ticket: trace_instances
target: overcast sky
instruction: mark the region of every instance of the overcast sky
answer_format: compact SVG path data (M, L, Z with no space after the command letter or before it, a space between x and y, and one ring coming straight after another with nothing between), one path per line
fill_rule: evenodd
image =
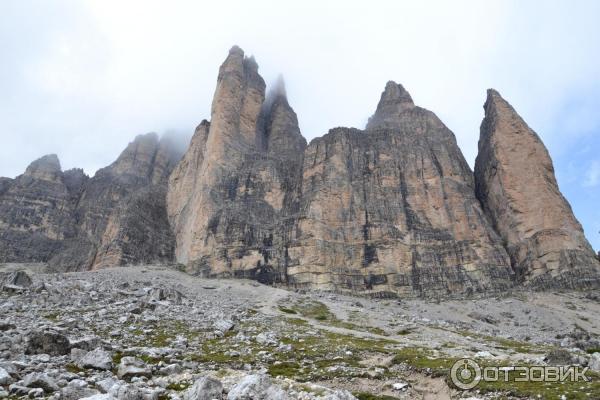
M29 162L47 153L57 153L64 169L81 166L89 175L113 161L134 136L141 133L175 131L187 136L209 112L219 66L234 43L255 56L268 85L281 73L285 78L289 100L299 116L302 133L310 140L337 126L363 127L374 110L387 79L404 84L417 104L433 111L455 132L458 142L471 166L475 159L486 89L494 86L541 136L552 154L561 188L571 203L595 249L600 249L600 25L600 1L372 1L368 2L336 1L220 1L2 0L0 4L0 176L13 177L23 172Z

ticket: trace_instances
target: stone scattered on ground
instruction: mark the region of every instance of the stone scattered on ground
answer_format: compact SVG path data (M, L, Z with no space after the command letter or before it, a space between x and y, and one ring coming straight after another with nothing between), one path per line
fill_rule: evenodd
M449 386L445 375L454 360L469 357L486 364L584 365L600 373L600 323L600 301L585 292L549 293L514 293L486 299L434 301L360 298L323 292L303 291L294 292L242 280L205 280L158 265L61 274L46 274L40 266L4 265L0 269L26 269L32 284L17 292L0 292L0 398L111 399L231 400L236 399L345 400L364 399L501 399L528 398L524 395L507 396L506 391L479 393L472 391L463 392ZM574 387L549 387L547 391L593 398L598 387L596 381Z

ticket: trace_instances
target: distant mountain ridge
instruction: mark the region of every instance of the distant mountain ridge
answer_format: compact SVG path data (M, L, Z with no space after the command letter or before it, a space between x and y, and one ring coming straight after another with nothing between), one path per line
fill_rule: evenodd
M220 68L209 122L205 119L197 128L184 155L167 139L153 134L137 136L114 163L89 178L80 170L61 171L59 160L54 154L35 161L16 179L0 178L0 262L46 262L58 270L81 270L153 262L176 262L185 264L189 272L212 277L240 277L299 288L313 288L378 296L466 297L476 293L495 294L519 286L538 290L600 287L600 263L557 185L549 154L538 136L497 92L489 89L474 174L467 164L452 133L432 112L417 106L402 85L388 81L375 112L364 129L336 128L307 144L300 132L297 116L289 104L282 83L268 94L256 61L234 46Z

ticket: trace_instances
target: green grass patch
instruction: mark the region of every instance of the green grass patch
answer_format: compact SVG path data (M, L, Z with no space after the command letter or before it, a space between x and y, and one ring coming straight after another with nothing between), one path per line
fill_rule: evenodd
M166 389L176 391L183 391L189 388L192 385L188 382L170 382L166 387Z
M275 377L280 376L290 378L294 378L300 374L300 365L296 362L280 362L282 363L273 364L268 367L268 372L271 376Z
M161 361L163 361L164 360L160 357L155 357L143 354L144 355L138 355L137 357L143 361L148 364L157 364Z
M114 365L119 365L121 361L121 360L125 355L121 352L115 352L112 357L112 362L113 360Z
M392 360L392 364L406 364L411 366L420 371L426 370L436 376L446 376L449 372L452 366L457 359L450 357L445 357L441 355L435 354L428 349L415 347L399 349Z
M353 392L353 394L357 399L362 400L400 400L397 398L392 396L384 395L376 395L366 392Z
M65 366L65 368L66 370L71 373L78 374L82 372L85 372L85 369L78 366L72 363L70 363Z
M309 302L300 304L293 310L305 317L308 318L314 319L318 321L337 321L337 319L333 313L329 309L326 305L320 302L316 301Z
M299 313L295 310L290 308L282 307L284 306L279 306L278 308L281 312L289 314L296 314Z
M286 322L293 325L300 326L305 326L310 324L305 320L300 318L288 318L284 321Z
M60 319L60 313L58 312L51 312L53 313L44 314L43 316L50 321L56 322L57 321Z

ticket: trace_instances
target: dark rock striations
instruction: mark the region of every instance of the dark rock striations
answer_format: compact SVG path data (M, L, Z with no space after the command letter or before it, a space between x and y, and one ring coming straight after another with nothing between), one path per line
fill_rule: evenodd
M156 134L141 135L131 142L114 163L98 171L94 177L90 179L80 199L76 213L80 223L78 239L68 251L69 255L75 252L88 255L75 265L69 265L69 257L60 257L60 261L56 260L56 264L72 268L99 268L132 263L171 260L174 252L174 240L168 223L166 211L166 185L168 177L180 157L168 139L159 140Z
M434 114L413 104L408 93L399 85L389 81L378 106L365 131L345 128L336 128L323 137L313 140L305 152L303 174L301 214L298 219L296 240L288 252L293 264L286 271L294 284L327 287L331 289L365 292L380 296L400 294L407 295L444 296L503 290L512 285L510 263L499 237L489 224L475 196L472 173L458 148L453 134Z
M478 155L475 167L477 195L504 241L519 283L537 289L594 287L600 284L600 264L585 237L581 226L573 214L571 207L558 188L550 155L539 137L504 99L495 90L489 89L485 106L485 117L482 123Z
M57 155L47 155L35 161L28 166L24 174L19 176L13 180L4 180L4 187L0 187L0 262L19 262L48 261L54 253L60 249L63 241L75 237L76 231L74 213L77 185L70 179L72 174L63 174Z
M177 261L188 264L191 271L209 276L234 276L255 278L265 282L285 282L284 270L276 267L279 262L285 263L285 251L298 207L303 154L306 142L300 133L296 115L289 105L282 86L265 97L265 85L257 70L254 59L245 57L241 49L234 47L221 67L213 104L211 123L203 122L197 130L186 154L170 178L168 200L169 217L177 240Z
M47 262L57 270L81 270L134 263L173 260L174 239L168 224L166 209L166 186L167 178L180 157L169 138L160 140L155 133L137 137L113 164L97 172L93 178L88 178L80 168L62 172L56 155L45 156L31 164L24 174L11 181L5 180L0 192L0 262Z
M402 85L389 81L365 129L337 128L307 144L300 132L297 116L289 104L282 79L268 93L255 60L234 46L221 66L209 121L204 120L197 128L183 157L174 141L151 134L136 137L114 163L89 178L79 169L62 172L56 156L47 156L33 163L21 177L0 179L0 262L45 261L59 270L93 269L128 264L177 261L186 265L189 272L210 277L240 277L300 288L316 288L381 297L404 296L442 297L500 293L520 284L534 289L599 287L600 265L556 183L550 158L539 138L495 91L488 92L475 176L458 148L454 134L430 111L417 106Z

